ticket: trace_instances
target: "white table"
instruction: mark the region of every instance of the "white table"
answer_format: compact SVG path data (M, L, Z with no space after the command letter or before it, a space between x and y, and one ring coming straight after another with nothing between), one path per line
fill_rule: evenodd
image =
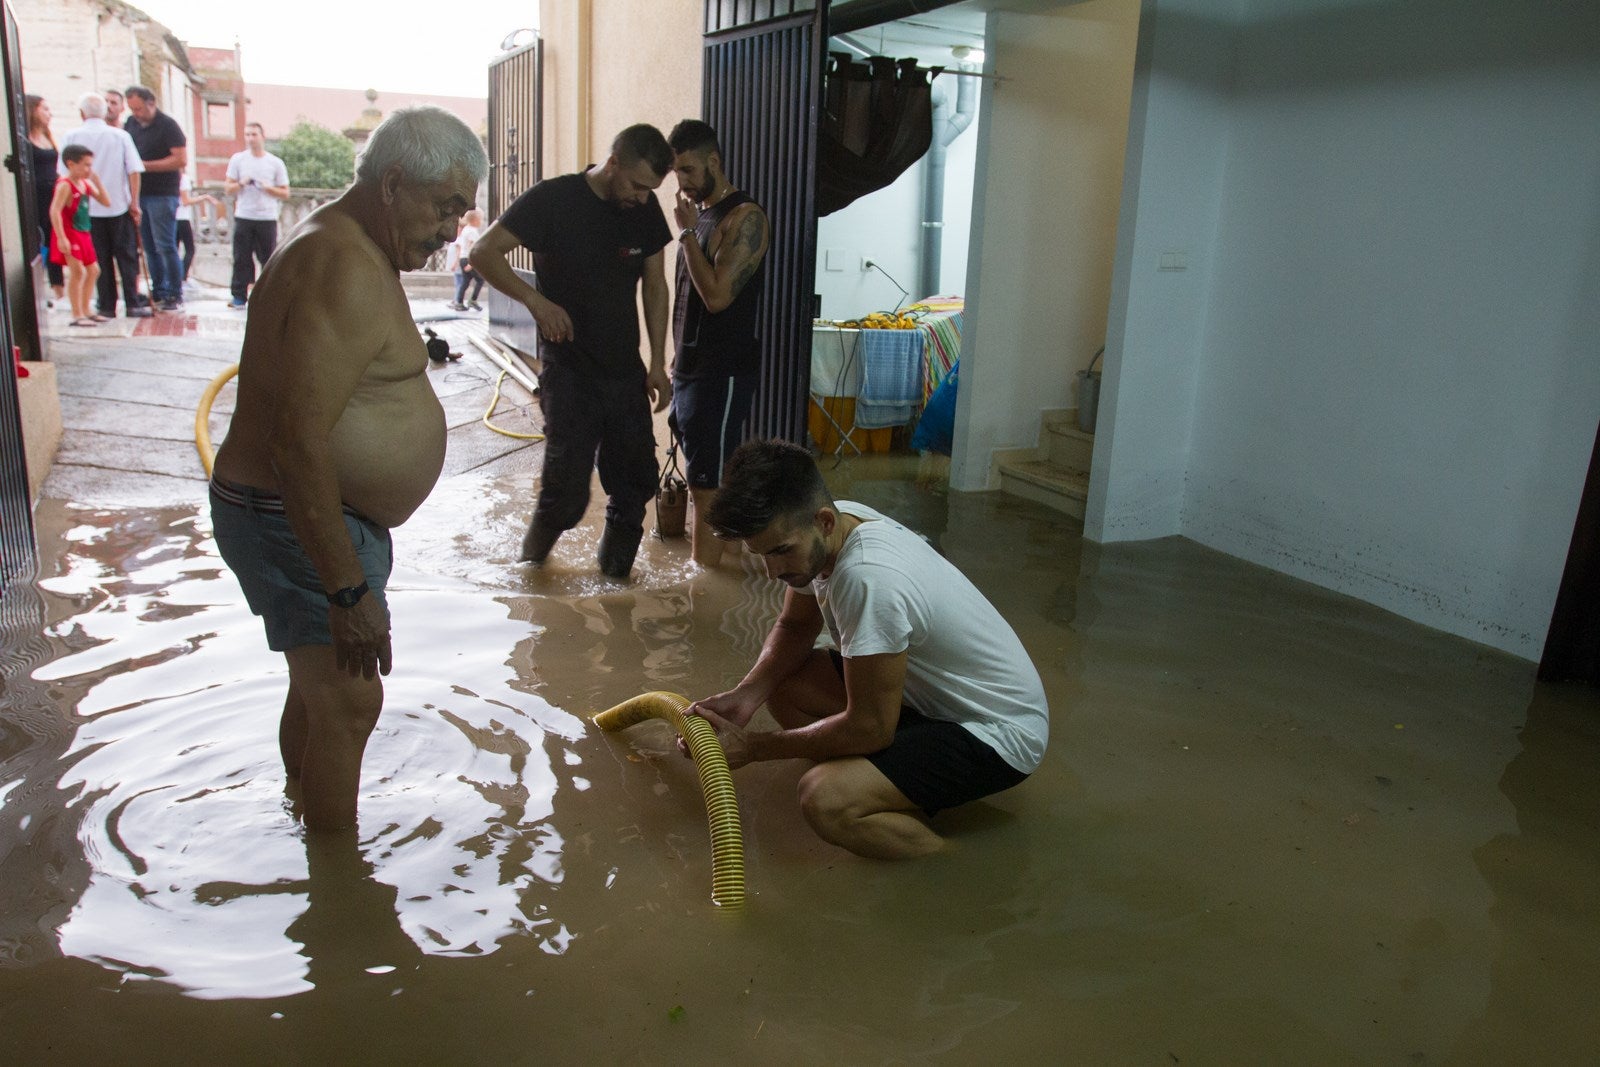
M856 347L860 333L860 329L816 325L812 328L810 391L814 396L837 397L854 397L859 394L861 383L861 367L856 355Z

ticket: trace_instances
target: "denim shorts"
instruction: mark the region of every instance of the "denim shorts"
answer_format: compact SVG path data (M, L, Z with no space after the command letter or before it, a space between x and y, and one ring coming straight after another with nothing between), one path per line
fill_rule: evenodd
M248 487L224 483L221 492L214 482L210 495L214 535L223 559L236 576L252 612L263 618L269 649L281 652L304 646L333 644L328 625L329 605L321 578L294 534L277 495ZM390 531L347 509L342 517L372 594L387 611L385 587L394 563Z
M758 382L756 376L674 380L671 419L682 444L687 483L694 488L718 488L727 459L742 441L742 429L750 410Z

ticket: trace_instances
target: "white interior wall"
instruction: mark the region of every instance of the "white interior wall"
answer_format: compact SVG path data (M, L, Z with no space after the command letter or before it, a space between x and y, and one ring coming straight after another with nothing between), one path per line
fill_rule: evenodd
M1490 0L1388 4L1254 0L1239 23L1220 22L1212 5L1160 0L1145 4L1150 50L1139 71L1146 94L1135 117L1138 201L1118 264L1117 339L1102 406L1089 534L1107 539L1172 533L1175 494L1182 533L1222 550L1360 597L1417 620L1534 659L1542 648L1600 411L1600 184L1600 27L1589 4L1508 5ZM1215 236L1200 225L1187 276L1150 274L1149 257L1190 236L1166 234L1209 198ZM1222 170L1197 150L1221 145Z
M1005 80L985 83L979 117L982 126L977 144L980 191L974 202L974 253L969 259L961 377L950 479L953 489L986 489L994 450L1036 443L1042 409L1071 406L1075 371L1086 366L1106 335L1139 5L1137 0L1087 0L1043 14L990 13L985 68Z
M831 319L852 319L876 310L890 310L903 300L900 292L884 273L864 268L865 259L873 259L893 279L909 290L915 288L919 264L922 167L919 163L900 175L895 182L818 220L816 292L821 296L820 316Z
M1163 0L1144 0L1138 31L1139 60L1133 79L1121 213L1090 489L1085 516L1085 535L1096 542L1149 539L1181 533L1185 482L1217 230L1219 193L1230 135L1228 112L1233 72L1233 25L1226 14L1239 0ZM1162 269L1163 256L1182 256L1183 270Z
M1465 0L1452 4L1353 6L1284 17L1282 3L1253 3L1256 19L1241 36L1232 146L1222 198L1222 233L1184 526L1189 537L1358 596L1441 628L1537 659L1549 623L1600 412L1600 23L1589 5L1517 5Z

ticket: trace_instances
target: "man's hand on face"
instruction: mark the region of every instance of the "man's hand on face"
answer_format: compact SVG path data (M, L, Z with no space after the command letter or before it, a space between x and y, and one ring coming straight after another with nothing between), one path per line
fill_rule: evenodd
M329 608L329 626L333 638L337 668L353 677L359 676L369 680L376 674L388 675L392 667L392 657L389 616L375 595L367 594L348 610L332 604Z
M694 228L698 220L699 210L698 204L681 189L677 192L674 207L674 218L680 230Z

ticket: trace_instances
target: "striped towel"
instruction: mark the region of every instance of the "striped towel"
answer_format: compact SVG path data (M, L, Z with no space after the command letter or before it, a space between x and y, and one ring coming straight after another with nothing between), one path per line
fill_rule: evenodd
M924 335L922 330L886 330L866 329L858 334L857 353L861 366L862 380L855 411L855 426L863 430L903 425L909 422L923 401L923 363Z
M964 310L964 297L956 295L934 295L918 300L908 309L918 320L918 330L924 334L924 354L923 403L927 402L960 355L962 319Z

